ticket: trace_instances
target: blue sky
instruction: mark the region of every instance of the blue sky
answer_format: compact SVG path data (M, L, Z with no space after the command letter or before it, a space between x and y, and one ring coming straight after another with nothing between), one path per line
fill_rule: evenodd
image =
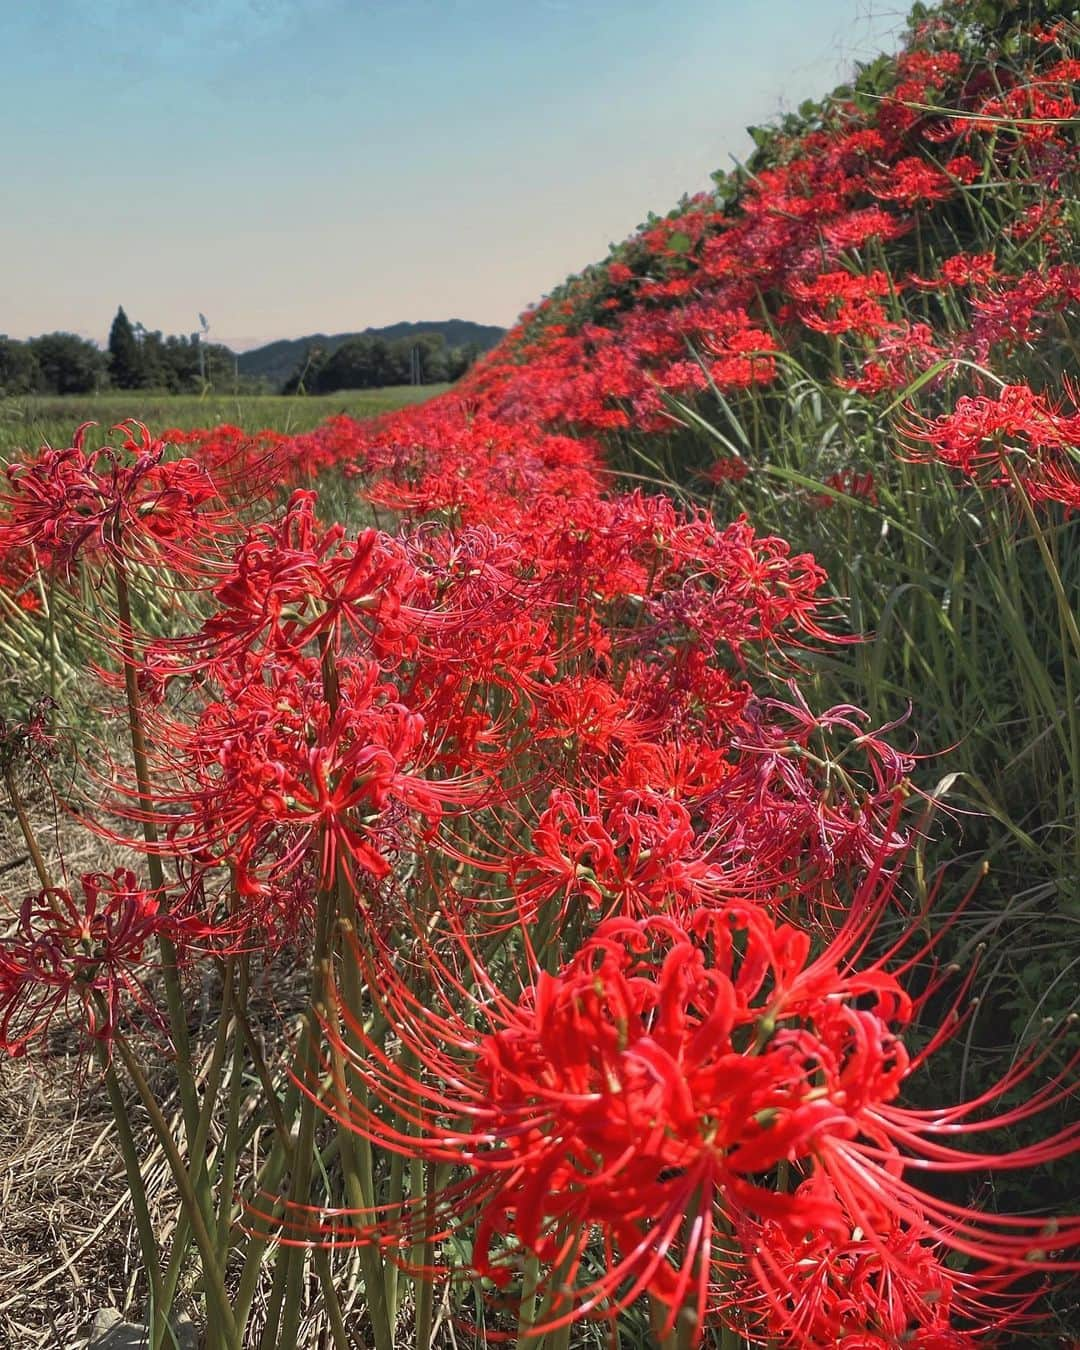
M200 309L210 317L212 338L242 347L285 336L451 316L501 324L627 234L653 209L662 212L749 149L744 129L835 85L856 60L892 46L903 11L893 0L183 0L37 0L0 6L0 79L7 132L0 153L5 267L0 280L0 331L18 337L60 328L102 340L118 303L149 327L191 332Z

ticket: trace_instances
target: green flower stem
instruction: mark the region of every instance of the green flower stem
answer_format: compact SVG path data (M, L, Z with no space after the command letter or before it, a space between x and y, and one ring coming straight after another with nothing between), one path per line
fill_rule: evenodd
M160 908L165 906L165 886L156 825L150 815L152 796L138 681L129 585L122 555L118 551L113 567L118 613L121 649L130 736L140 807L144 817L142 824L147 850L147 868L151 885L157 894ZM171 1035L176 1056L176 1068L186 1135L190 1146L195 1137L199 1114L186 1017L175 946L170 938L161 934L159 944Z
M223 1273L218 1263L216 1250L208 1228L202 1205L169 1127L135 1057L123 1036L117 1032L114 1042L126 1070L149 1116L157 1138L164 1152L177 1187L201 1257L208 1307L219 1320L224 1345L230 1350L241 1350L234 1317L225 1291Z
M518 1315L516 1343L517 1350L535 1350L536 1340L532 1330L536 1320L536 1300L541 1278L540 1271L540 1262L535 1253L529 1252L525 1258L522 1277L522 1292Z
M351 1350L351 1344L346 1330L340 1305L333 1279L328 1253L322 1249L316 1249L313 1257L327 1313L332 1339L336 1350Z
M150 1313L153 1320L157 1320L160 1308L167 1312L169 1300L163 1287L160 1253L153 1226L139 1158L123 1094L115 1068L110 1061L105 1047L99 1044L98 1056L102 1066L107 1094L115 1125L118 1145L122 1157L140 1245L140 1249L150 1288Z
M420 1158L410 1160L411 1198L414 1204L420 1195L424 1195L424 1239L412 1249L411 1261L422 1271L429 1269L433 1258L432 1245L426 1235L432 1231L434 1216L434 1199L437 1187L435 1164L428 1164L426 1170ZM433 1281L419 1273L413 1279L415 1306L416 1304L414 1350L430 1350L432 1334L434 1291Z
M300 1103L300 1115L292 1164L288 1199L290 1204L300 1206L309 1203L314 1167L313 1161L317 1107L314 1097L319 1069L319 1026L318 1009L325 1004L329 966L328 953L335 892L331 886L322 886L318 899L310 999L299 1054L297 1076L307 1089ZM302 1246L282 1247L278 1250L274 1281L275 1291L280 1289L281 1322L274 1341L266 1340L272 1326L269 1320L263 1336L264 1345L276 1344L282 1350L291 1350L295 1346L299 1323L305 1250Z
M225 1270L232 1226L233 1201L240 1144L240 1108L242 1092L244 1057L244 1041L238 1020L234 1015L232 1022L232 1058L227 1097L227 1115L218 1188L219 1196L217 1246L219 1263ZM249 954L245 952L239 957L237 1004L242 1007L246 1003L249 981Z
M206 1147L213 1110L219 1091L223 1064L228 1044L235 975L235 957L230 956L225 961L221 1002L216 1038L207 1072L202 1106L190 1155L193 1165L205 1170L207 1151ZM164 1306L156 1317L151 1336L151 1350L165 1342L155 1338L166 1336L166 1321L191 1235L190 1223L185 1214L178 1225L166 1277ZM219 1189L219 1202L227 1217L231 1208L231 1183L227 1189L223 1184ZM218 1343L217 1328L208 1327L208 1350L214 1350ZM220 1266L224 1270L224 1257L219 1249Z
M374 1216L375 1194L372 1151L368 1141L357 1138L346 1126L339 1124L337 1135L348 1204L356 1216L358 1230L363 1229L365 1216ZM393 1350L393 1331L390 1310L394 1301L386 1286L386 1270L376 1247L364 1245L357 1250L364 1281L368 1311L377 1350ZM332 1077L339 1116L347 1118L349 1110L350 1088L344 1054L340 1042L340 1020L337 992L327 984L328 1002L323 1014L336 1022L330 1050ZM346 936L346 946L351 950L351 943ZM350 962L346 957L346 977ZM354 1016L360 1011L354 1006Z

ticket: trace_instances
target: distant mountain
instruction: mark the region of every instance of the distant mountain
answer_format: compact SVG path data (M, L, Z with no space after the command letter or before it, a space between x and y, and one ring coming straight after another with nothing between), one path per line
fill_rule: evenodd
M264 379L277 388L286 381L312 346L318 346L331 353L351 338L359 336L377 336L392 340L429 334L443 334L448 347L475 346L485 351L495 346L506 333L504 328L457 319L428 322L401 322L383 327L370 327L362 331L334 335L316 334L296 339L280 340L238 355L238 373L257 379Z

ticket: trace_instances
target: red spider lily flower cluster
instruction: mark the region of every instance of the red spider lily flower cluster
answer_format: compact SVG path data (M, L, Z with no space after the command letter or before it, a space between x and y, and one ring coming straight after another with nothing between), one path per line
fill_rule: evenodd
M995 1334L1025 1327L1038 1291L1018 1289L1016 1277L984 1272L972 1280L945 1263L941 1250L901 1224L869 1238L857 1227L846 1240L840 1234L808 1233L794 1241L781 1223L767 1222L754 1233L747 1263L748 1276L728 1295L754 1333L805 1346L836 1346L846 1350L886 1350L909 1344L932 1350L971 1350L987 1343L985 1328L992 1327ZM881 1244L893 1256L889 1263L881 1260ZM814 1180L802 1184L812 1191Z
M954 410L923 426L911 425L908 434L913 444L929 447L923 452L972 479L986 478L990 483L1008 486L1022 483L1035 501L1056 501L1072 511L1080 507L1080 414L1066 414L1026 385L1005 386L996 397L961 397Z
M192 459L165 460L167 442L153 439L146 427L132 421L114 429L125 432L120 449L105 447L88 453L84 448L92 422L78 427L70 447L59 450L45 448L35 461L8 467L9 490L0 496L2 516L0 547L5 552L34 547L42 561L69 573L79 557L111 558L123 556L126 547L141 553L150 548L166 557L180 552L189 560L200 537L209 539L221 515L207 509L219 493L204 467Z
M15 931L0 942L0 1049L15 1055L23 1054L30 1040L46 1033L58 1014L93 1037L108 1039L128 1005L138 1006L152 1021L156 1016L154 999L147 987L149 943L161 935L193 935L192 925L160 905L158 897L140 886L133 871L120 868L110 874L91 873L81 876L79 896L66 888L55 888L26 898L19 909Z
M1057 1078L1015 1107L1004 1100L1042 1064L1042 1055L1027 1056L977 1100L939 1109L911 1110L898 1102L905 1083L961 1025L953 1016L920 1047L908 1045L920 1010L938 993L948 974L912 1000L896 977L917 960L902 938L885 960L863 957L868 937L891 893L892 879L878 867L859 890L845 923L816 957L805 929L770 917L761 906L723 903L675 915L607 919L552 975L538 968L515 998L496 986L459 928L458 940L480 981L474 997L434 950L428 958L441 975L434 996L420 1000L380 963L371 967L369 985L407 1055L393 1056L357 1022L337 1044L366 1090L352 1100L346 1124L386 1148L466 1167L470 1185L456 1183L445 1199L476 1223L476 1267L502 1284L522 1248L558 1271L562 1289L574 1288L591 1244L605 1253L602 1274L580 1282L553 1326L587 1313L610 1315L646 1289L672 1312L691 1306L698 1328L717 1316L745 1333L757 1319L795 1344L889 1344L888 1335L917 1328L963 1346L962 1323L993 1309L999 1328L1033 1301L1022 1284L1080 1238L1080 1220L999 1219L915 1185L911 1172L952 1174L1055 1160L1077 1148L1076 1125L1014 1154L973 1153L956 1142L1028 1117L1068 1096L1072 1086ZM731 1296L732 1272L752 1271L751 1313ZM969 1271L958 1279L946 1264L950 1251L969 1259ZM860 1279L870 1302L858 1308L845 1278ZM828 1341L857 1331L869 1340Z

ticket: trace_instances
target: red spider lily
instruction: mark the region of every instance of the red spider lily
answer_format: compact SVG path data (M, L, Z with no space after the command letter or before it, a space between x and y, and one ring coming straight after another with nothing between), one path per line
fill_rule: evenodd
M206 862L231 864L240 895L255 898L293 872L312 854L318 858L317 873L325 885L336 875L338 863L376 880L388 875L398 824L395 812L417 811L430 822L437 820L444 803L463 800L468 788L458 783L425 779L414 767L424 757L424 718L401 703L376 662L344 660L338 669L337 710L328 704L318 664L268 661L253 664L223 682L220 698L210 703L194 728L163 731L164 740L175 748L167 764L181 786L159 793L156 819L168 833L169 847Z
M555 901L556 929L576 908L600 915L640 916L660 912L687 912L714 898L751 891L754 880L752 869L726 865L726 856L695 829L692 815L685 805L660 792L624 788L605 793L595 790L580 805L567 790L555 791L532 832L531 849L507 858L505 868L513 896L513 922L533 927L541 915L551 923L545 908Z
M1063 506L1068 513L1080 510L1080 459L1075 452L1069 459L1064 456L1056 460L1043 460L1035 471L1026 481L1026 489L1033 500L1041 502L1055 502Z
M8 467L9 491L0 497L7 518L0 524L0 549L34 546L42 558L68 572L81 554L115 559L134 547L142 547L178 566L205 565L192 548L197 535L208 541L225 519L223 512L208 510L208 504L218 499L218 492L205 470L191 459L165 461L166 442L153 439L145 426L132 420L115 429L126 433L120 451L105 446L88 453L84 448L91 422L78 427L70 447L58 451L45 447L36 460Z
M846 496L860 498L874 505L878 503L873 473L871 471L861 474L852 469L845 469L829 475L825 480L825 485ZM838 500L833 494L813 494L810 499L815 507L827 510L837 504Z
M1009 237L1020 243L1034 238L1041 239L1046 243L1057 243L1063 228L1062 205L1059 201L1036 202L1026 209L1007 229Z
M1002 1272L991 1266L972 1275L946 1264L947 1251L939 1244L925 1241L899 1222L872 1241L856 1227L846 1240L838 1235L808 1232L794 1241L783 1225L772 1221L742 1235L750 1257L745 1275L729 1288L716 1290L716 1296L738 1324L785 1346L815 1347L836 1346L849 1350L887 1350L906 1343L932 1350L964 1350L995 1338L1004 1330L1022 1325L1040 1290L1022 1271ZM819 1183L812 1177L800 1187L810 1194ZM882 1244L892 1259L882 1260Z
M779 344L771 334L760 330L743 329L726 336L714 335L704 344L711 358L708 363L708 373L712 382L722 390L739 389L768 384L777 377L777 362L769 353L779 350Z
M389 967L372 966L368 985L394 1031L395 1045L386 1046L350 1019L356 1054L329 1028L365 1091L340 1118L349 1128L394 1151L465 1167L477 1184L453 1192L476 1223L474 1266L500 1283L509 1278L500 1253L523 1247L557 1270L565 1311L552 1316L552 1328L582 1315L612 1315L646 1289L670 1309L669 1327L683 1304L694 1308L699 1334L715 1301L712 1287L749 1259L764 1281L769 1314L785 1332L805 1329L806 1316L779 1259L761 1255L761 1225L777 1225L789 1247L826 1238L838 1264L872 1252L878 1296L864 1311L863 1331L874 1331L911 1301L919 1253L956 1251L986 1263L988 1274L967 1273L948 1294L967 1317L991 1307L1005 1275L1055 1268L1054 1254L1080 1242L1080 1218L1045 1221L987 1216L917 1188L910 1174L971 1172L1056 1159L1080 1148L1080 1125L1012 1154L963 1152L946 1142L1026 1119L1069 1095L1073 1082L1058 1076L1020 1105L996 1107L1045 1061L1045 1052L1022 1057L1002 1080L971 1102L938 1110L913 1110L897 1104L905 1082L961 1024L954 1016L916 1054L902 1040L941 982L913 1002L896 979L921 953L901 957L905 938L883 959L859 966L892 884L879 872L854 897L850 916L823 953L813 958L808 935L751 907L724 906L687 919L609 920L557 974L537 973L516 1000L497 987L475 955L470 959L475 995L432 951L435 996L415 997ZM580 1284L584 1251L595 1239L607 1255L603 1272ZM373 1241L391 1219L350 1240Z
M120 867L111 874L89 873L80 878L81 898L61 887L24 900L14 932L0 942L0 1045L11 1054L23 1054L30 1039L46 1032L59 1011L91 1037L107 1039L118 1025L124 1003L129 1002L154 1018L154 1003L145 983L149 970L145 957L147 943L161 934L184 934L191 925L160 907L156 895L138 886L134 873Z
M877 298L890 295L894 283L880 270L864 276L843 271L818 274L805 280L792 279L788 287L798 303L798 314L805 324L816 331L834 335L850 332L871 334L880 333L888 317Z
M969 156L963 154L948 162L943 170L916 156L907 157L890 166L888 174L880 176L869 188L881 200L893 201L909 207L946 200L956 192L956 183L969 184L979 176L979 164Z
M927 279L911 276L912 284L922 289L935 290L948 286L957 288L962 287L984 288L998 278L995 255L991 253L973 254L961 252L945 258L942 263L939 276Z
M840 387L865 394L872 397L885 391L903 389L910 383L913 377L927 370L942 358L942 353L936 344L932 330L926 324L910 323L888 324L878 338L873 358L863 364L857 376L847 378L835 377L835 381Z
M851 706L838 706L815 717L795 685L791 686L794 704L770 700L749 703L731 744L739 752L733 768L699 803L700 809L724 839L727 857L754 867L765 891L778 896L817 895L823 905L831 892L821 884L850 870L872 869L882 856L902 854L908 842L895 810L897 794L904 792L916 759L891 747L881 734L898 725L894 723L873 734L862 729L867 714ZM814 916L823 923L827 916L822 911ZM849 738L838 746L836 736Z
M1050 315L1063 311L1071 304L1080 303L1080 267L1060 265L1041 270L1036 269L1005 281L974 299L972 306L974 315L971 331L971 342L975 351L984 358L996 344L1012 349L1036 339L1040 323Z
M906 433L911 441L928 445L932 457L974 479L989 468L993 481L1010 481L1002 466L1004 458L1016 456L1022 476L1031 462L1039 464L1048 453L1051 458L1080 444L1080 417L1063 415L1044 397L1025 385L1004 386L996 399L981 396L960 398L953 412L921 424L911 420Z
M219 609L205 624L201 634L217 661L259 641L276 650L300 653L314 638L329 632L339 638L343 630L386 628L416 584L401 551L385 534L366 529L356 540L347 540L342 527L321 528L314 517L315 493L296 491L276 525L255 527L234 555L231 572L213 588Z
M822 225L822 232L827 243L838 253L859 248L874 239L889 241L900 237L911 228L910 224L897 218L878 206L848 211Z
M610 682L593 675L580 675L539 687L535 692L534 724L538 741L556 740L571 748L575 756L610 755L614 750L646 737L652 729L649 722L638 714L631 700L614 688Z
M749 466L744 459L734 456L722 456L716 460L702 473L702 477L708 482L716 484L727 482L739 482L746 478L749 472Z

